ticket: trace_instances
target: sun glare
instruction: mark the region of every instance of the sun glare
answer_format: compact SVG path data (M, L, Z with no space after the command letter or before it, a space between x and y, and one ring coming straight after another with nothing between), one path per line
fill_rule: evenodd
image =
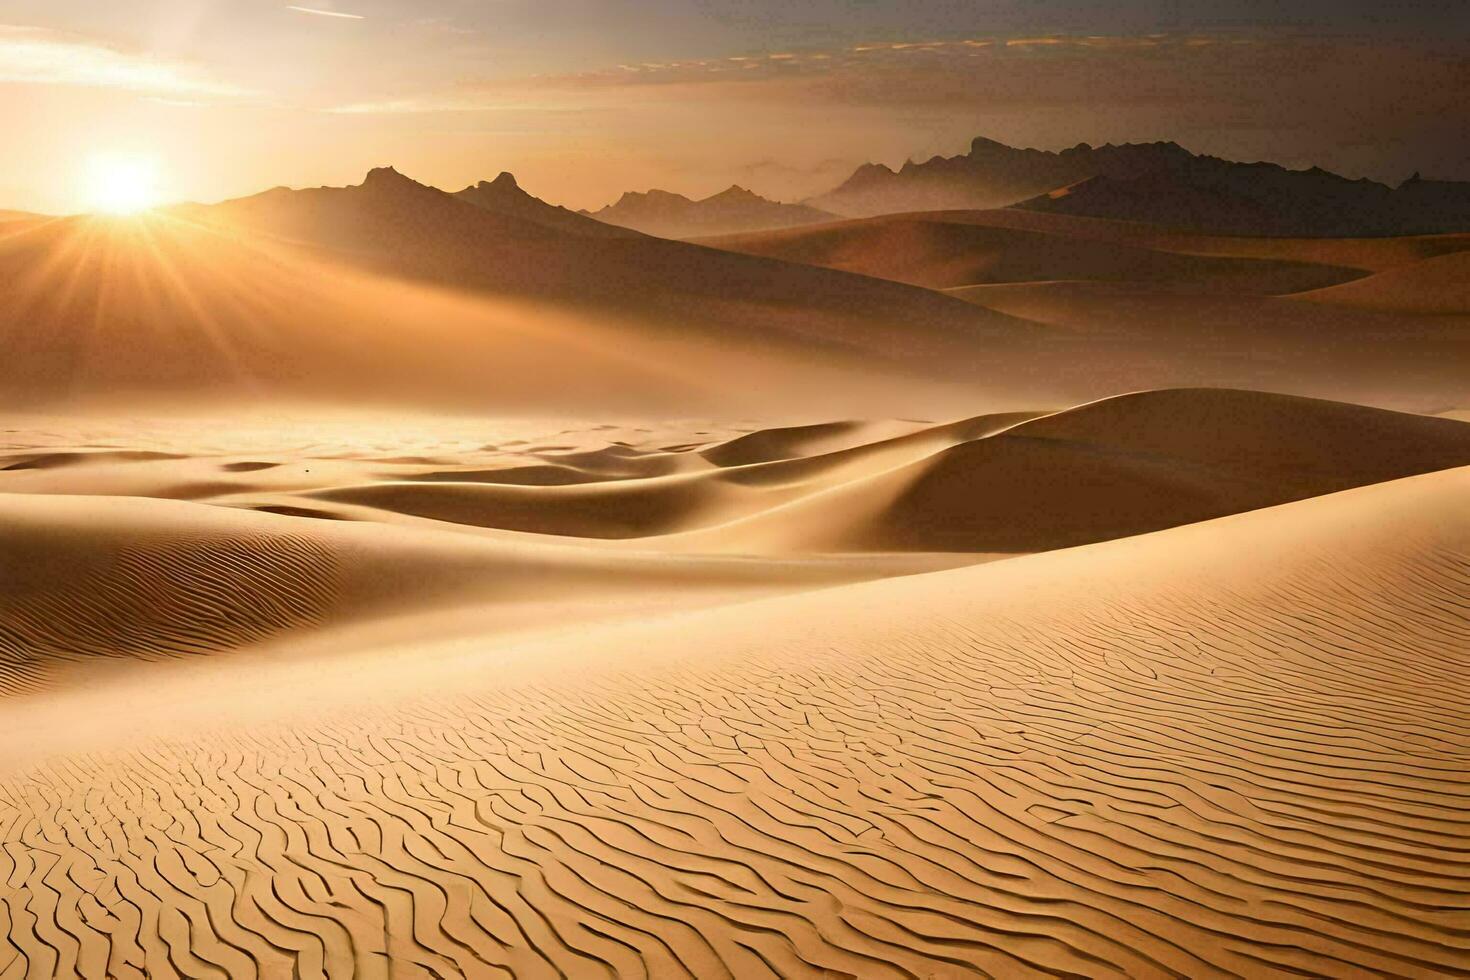
M160 177L158 161L148 155L125 153L106 153L97 155L89 161L86 174L88 203L93 210L116 215L132 215L151 208L159 203Z

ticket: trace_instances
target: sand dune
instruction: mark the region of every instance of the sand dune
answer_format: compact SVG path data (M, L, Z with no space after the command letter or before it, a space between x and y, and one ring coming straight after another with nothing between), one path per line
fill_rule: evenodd
M924 459L832 487L700 536L700 544L765 550L1037 552L1148 532L1414 474L1470 464L1470 427L1450 421L1262 393L1221 390L1167 390L1122 396L1017 423L994 433L961 442Z
M0 365L0 405L65 411L111 399L148 403L288 400L469 410L667 414L715 409L726 417L844 401L852 408L888 389L895 405L972 380L996 334L1025 328L1006 317L911 287L634 235L529 199L531 209L492 210L382 170L357 187L272 191L254 198L123 221L86 217L11 223L0 237L0 276L11 284L0 317L0 338L10 355Z
M0 789L0 975L435 976L1022 976L1435 975L1457 971L1467 952L1462 928L1467 691L1464 659L1470 470L1459 469L1092 547L537 640L413 646L413 656L279 663L214 660L192 671L160 666L148 673L149 735L135 739L137 688L125 683L12 702Z
M1295 298L1204 293L1195 289L1108 282L1053 282L978 286L948 291L952 295L1053 328L1049 341L1111 381L1113 391L1128 387L1124 378L1146 363L1149 374L1169 379L1157 387L1205 385L1269 390L1429 413L1463 402L1460 366L1470 354L1470 318L1382 312L1299 302Z
M931 212L934 217L948 222L980 224L989 227L1015 229L1093 241L1103 241L1189 255L1278 260L1369 271L1378 271L1425 258L1470 249L1470 234L1458 233L1429 235L1362 238L1331 238L1255 237L1173 229L1143 222L1006 208L989 210Z
M811 977L1449 975L1466 963L1470 642L1470 423L1429 416L1469 404L1470 319L1459 296L1467 236L1369 240L1241 239L1026 211L899 215L694 246L620 231L529 197L508 176L450 196L380 169L359 187L285 191L135 220L15 219L0 232L0 557L0 977Z
M1304 293L1297 298L1331 304L1373 310L1423 314L1449 314L1470 315L1470 252L1457 252L1423 259L1417 262L1398 266L1354 282Z
M180 408L204 402L351 404L510 414L574 413L653 417L696 413L799 421L917 413L932 417L1070 404L1127 390L1198 385L1265 389L1426 412L1465 402L1465 331L1455 323L1411 313L1341 310L1328 315L1313 303L1265 303L1243 293L1307 288L1463 245L1452 236L1382 245L1237 242L1150 232L1127 242L1120 223L1084 223L1092 236L1064 231L1055 216L1032 215L1004 228L997 217L974 214L830 226L812 235L857 228L855 269L929 282L1045 275L1048 268L1104 278L1079 288L1063 283L971 287L949 294L838 270L639 236L576 233L564 224L594 221L529 200L530 212L488 209L384 171L358 187L288 191L131 222L78 218L14 223L0 239L0 272L11 284L11 303L0 310L0 406L67 411L119 403ZM918 234L919 248L883 236ZM1408 334L1416 343L1384 345L1383 338ZM848 231L828 244L840 253Z
M1218 388L1137 392L1061 411L988 414L948 423L851 421L808 425L703 430L703 441L674 444L661 432L568 431L555 443L484 447L431 456L407 456L372 450L215 454L161 441L141 449L32 447L0 452L0 493L153 497L272 514L465 533L525 547L551 540L602 550L763 555L780 560L795 554L962 553L983 556L1039 551L1136 534L1433 470L1470 464L1470 428L1459 422L1281 395Z
M324 522L306 508L249 511L168 500L92 495L0 494L0 537L9 560L0 571L0 697L94 682L102 669L121 670L143 661L192 658L287 642L327 648L338 631L349 631L361 645L374 631L391 636L391 619L426 615L439 632L470 632L477 636L628 617L945 567L954 561L894 559L848 562L741 561L712 557L594 552L551 544L530 548L416 528L409 531L373 523Z
M991 362L1020 372L1011 382L1051 391L1052 403L1067 403L1133 389L1200 385L1271 390L1427 413L1465 400L1451 366L1467 357L1458 270L1470 236L1448 235L1366 239L1261 238L1177 231L1137 222L1009 209L906 214L706 240L716 247L924 285L1031 323L1030 337L1017 330L991 340ZM1331 303L1333 313L1286 296Z
M1124 241L1122 235L1077 234L1065 226L1048 228L1045 220L1011 221L1008 225L990 217L994 212L935 212L889 216L703 240L707 244L735 251L832 268L934 288L945 288L990 283L1062 280L1092 280L1190 284L1213 291L1282 294L1332 286L1361 276L1357 269L1311 261L1250 255L1215 255L1189 251L1188 235L1169 240L1160 235L1147 245Z
M79 217L36 224L0 239L0 273L10 285L0 320L0 340L9 355L0 363L0 405L68 410L126 399L130 406L275 401L531 412L591 410L636 413L783 411L804 400L809 408L845 399L851 408L888 390L893 404L908 403L928 377L938 398L984 354L990 327L1010 319L983 311L977 320L958 303L917 290L834 273L838 280L811 281L800 267L781 265L781 275L811 302L780 301L762 311L760 297L736 288L698 315L672 323L668 310L607 308L430 283L406 270L399 278L364 269L333 252L161 217L128 224ZM617 272L591 259L571 276L578 289L616 289ZM725 254L676 243L652 242L658 248L685 249L720 262ZM641 273L650 296L661 273L654 265ZM473 217L486 212L449 199ZM596 248L620 243L605 239L586 239Z

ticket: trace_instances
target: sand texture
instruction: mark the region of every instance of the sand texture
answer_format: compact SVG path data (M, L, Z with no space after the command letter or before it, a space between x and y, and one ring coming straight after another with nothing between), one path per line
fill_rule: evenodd
M1085 548L545 638L317 663L313 683L375 693L306 711L300 664L150 674L152 736L118 746L108 721L137 709L131 686L18 702L0 797L1 975L174 976L666 976L1431 975L1465 966L1466 718L1465 607L1470 586L1469 470L1457 469ZM312 591L278 572L277 630L310 615ZM320 569L316 554L256 548L254 561ZM57 716L85 710L87 731L57 732Z

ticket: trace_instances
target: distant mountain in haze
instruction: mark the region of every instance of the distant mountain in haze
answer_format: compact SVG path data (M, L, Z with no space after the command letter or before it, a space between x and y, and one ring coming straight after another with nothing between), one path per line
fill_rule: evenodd
M664 238L683 239L785 228L837 220L839 216L810 206L772 201L737 185L707 198L696 200L675 193L659 190L626 193L616 203L591 214L597 220Z
M1427 234L1470 228L1470 183L1411 180L1396 188L1365 179L1352 180L1318 168L1296 171L1271 163L1240 163L1193 153L1173 142L1093 146L1083 143L1058 152L1013 148L989 139L977 138L966 155L908 163L896 171L881 165L865 164L837 189L806 202L812 206L852 216L944 210L967 210L1014 206L1057 213L1149 222L1178 228L1227 234L1333 236Z
M546 227L578 235L609 238L631 236L636 232L597 220L562 207L549 204L529 194L520 187L515 177L508 172L502 172L494 181L483 181L457 192L453 196L492 213L524 219Z

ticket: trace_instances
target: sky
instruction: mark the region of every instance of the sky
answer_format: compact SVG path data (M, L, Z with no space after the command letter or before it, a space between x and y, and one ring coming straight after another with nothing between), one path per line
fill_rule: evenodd
M701 197L737 183L776 198L796 199L833 188L859 164L962 153L974 135L1051 150L1075 144L1167 139L1218 156L1326 168L1395 183L1417 170L1427 177L1470 180L1470 4L1460 0L1216 0L341 0L0 0L0 207L62 214L87 208L88 176L99 158L147 158L166 199L212 201L275 187L357 183L370 167L388 164L421 181L453 190L509 169L532 194L573 207L600 207L627 191L659 187Z

